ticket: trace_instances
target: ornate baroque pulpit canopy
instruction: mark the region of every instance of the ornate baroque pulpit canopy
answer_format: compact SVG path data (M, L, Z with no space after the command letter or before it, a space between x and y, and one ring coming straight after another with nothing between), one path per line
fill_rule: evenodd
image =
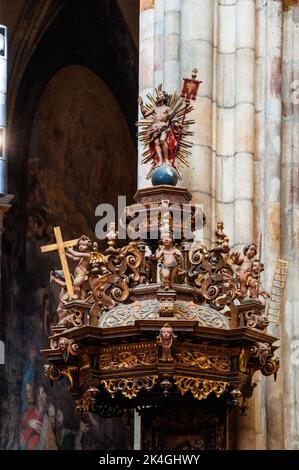
M180 166L188 163L191 144L185 139L193 133L188 129L194 122L185 116L192 110L191 101L195 99L200 84L194 71L191 79L185 79L181 97L176 94L169 95L159 86L145 104L139 99L143 118L137 123L140 128L139 136L144 144L144 164L150 163L148 175L154 185L137 190L135 205L127 207L123 219L129 235L137 213L140 221L138 235L125 245L119 243L115 224L110 225L106 238L106 248L100 252L96 242L84 235L70 241L63 241L60 229L55 227L56 243L42 248L43 252L58 250L62 269L51 272L51 281L59 286L57 314L58 322L52 329L49 348L43 351L47 359L46 374L52 383L67 376L78 412L93 411L105 416L116 416L128 408L158 403L162 400L184 400L189 397L200 401L213 397L227 401L230 406L245 409L245 400L252 395L254 384L254 373L260 370L266 376L277 373L279 364L274 355L276 338L267 333L268 318L265 313L267 295L260 285L260 273L264 269L255 243L249 243L241 253L231 250L222 222L217 223L214 243L206 247L197 235L205 226L205 216L201 207L190 202L192 197L186 188L175 186L181 177ZM74 273L69 272L68 257L77 262Z

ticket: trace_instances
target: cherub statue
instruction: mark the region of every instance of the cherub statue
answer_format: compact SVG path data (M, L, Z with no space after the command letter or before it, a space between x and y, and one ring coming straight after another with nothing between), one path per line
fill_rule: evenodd
M171 349L173 342L176 338L176 337L173 332L173 328L168 324L170 323L165 323L160 330L160 333L158 337L157 335L157 340L158 344L162 346L162 355L161 360L164 362L172 362L173 358L171 353Z
M174 247L173 242L172 235L167 232L162 234L161 239L163 246L157 250L155 257L156 260L160 261L161 259L162 263L160 271L160 275L161 287L168 291L172 287L172 283L174 282L177 275L179 262L180 262L182 258L182 254L178 249Z
M258 286L260 273L264 268L263 264L253 258L257 255L257 246L253 243L246 246L243 251L245 257L241 258L235 256L234 263L240 266L236 271L239 277L240 283L240 288L241 298L245 299L248 295L248 289L249 291L249 297L254 300L258 300Z
M88 266L91 258L92 243L90 238L84 235L79 238L77 246L78 251L71 248L66 248L66 255L71 259L78 262L78 263L75 269L73 283L75 297L81 300L84 300L84 292L83 287L84 283L87 279L88 270Z
M182 163L186 165L185 157L191 154L185 149L192 144L184 142L185 135L192 135L192 132L187 131L188 126L191 121L185 122L182 116L190 112L192 108L180 97L175 94L169 96L162 88L161 83L156 90L156 97L148 95L149 103L145 105L141 97L138 98L138 103L144 119L139 121L137 125L143 127L142 131L138 134L143 142L146 149L144 154L143 163L151 161L152 166L147 176L149 178L154 168L158 167L164 164L177 168L176 163L177 158ZM183 142L183 148L179 146ZM185 111L182 109L185 104Z
M58 322L61 322L65 316L64 307L64 306L68 301L68 294L65 279L64 274L62 270L55 270L50 273L50 280L51 284L53 282L61 287L61 290L59 294L59 303L56 311L57 313L58 318Z

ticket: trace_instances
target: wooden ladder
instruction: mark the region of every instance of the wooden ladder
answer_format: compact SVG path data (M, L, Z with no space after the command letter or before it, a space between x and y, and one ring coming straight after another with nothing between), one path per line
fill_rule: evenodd
M278 259L277 262L273 278L270 299L268 306L267 314L269 321L273 322L278 324L280 320L280 315L285 289L287 275L288 269L288 261Z

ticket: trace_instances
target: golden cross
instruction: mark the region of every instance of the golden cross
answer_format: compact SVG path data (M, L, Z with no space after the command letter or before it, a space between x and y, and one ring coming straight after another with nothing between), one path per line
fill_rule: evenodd
M69 298L73 298L74 296L73 286L70 273L66 256L64 248L70 248L74 246L78 243L78 239L67 241L63 241L60 227L54 227L54 233L56 241L56 244L47 245L40 248L42 253L53 251L57 249L59 254L62 268L64 275L66 285Z

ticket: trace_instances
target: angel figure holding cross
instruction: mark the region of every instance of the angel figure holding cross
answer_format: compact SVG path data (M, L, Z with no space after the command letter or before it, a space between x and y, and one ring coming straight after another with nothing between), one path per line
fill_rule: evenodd
M74 272L73 289L74 287L74 297L80 300L84 300L84 291L83 287L84 283L87 279L88 271L88 267L91 258L92 242L90 238L84 235L82 235L78 240L78 251L71 248L66 248L66 256L71 259L78 262Z
M61 261L62 272L60 276L54 275L51 278L52 281L61 286L64 290L61 294L64 301L75 299L84 300L84 283L87 279L88 271L88 267L91 258L92 242L90 238L84 235L77 239L66 241L63 240L60 227L54 227L54 232L56 243L50 245L42 246L40 251L43 253L51 252L57 250ZM74 276L70 274L67 257L77 262L78 263L75 269ZM72 249L77 246L77 250Z

